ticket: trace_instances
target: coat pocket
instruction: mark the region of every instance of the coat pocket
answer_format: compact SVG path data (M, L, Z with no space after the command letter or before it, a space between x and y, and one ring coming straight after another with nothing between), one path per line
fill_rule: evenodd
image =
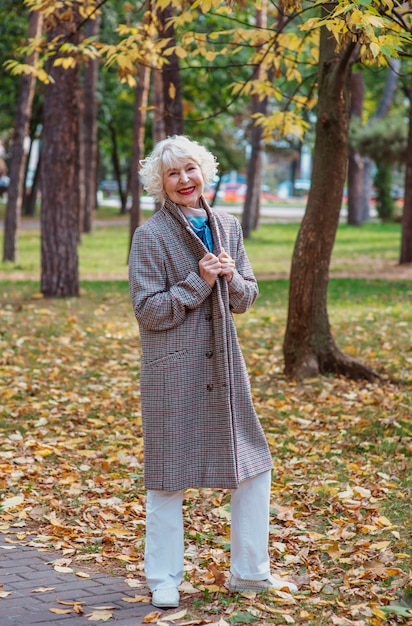
M186 347L185 349L171 353L159 358L149 362L144 362L143 367L147 370L153 370L159 368L165 368L183 359L187 358L189 351Z

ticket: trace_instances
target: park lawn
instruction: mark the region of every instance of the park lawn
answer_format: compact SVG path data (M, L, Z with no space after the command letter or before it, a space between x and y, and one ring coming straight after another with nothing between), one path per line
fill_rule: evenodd
M361 227L351 227L345 224L339 225L330 268L332 276L352 275L357 272L364 276L384 274L395 268L399 258L401 233L399 224L366 223ZM128 221L125 217L123 223L95 227L92 233L83 235L79 249L79 271L81 280L94 280L127 279L127 263L129 240ZM297 223L281 224L262 224L246 243L246 248L256 275L260 277L288 277L293 250L299 226ZM17 263L1 262L0 273L5 276L38 279L40 274L40 236L37 228L26 228L20 231L18 258Z
M297 581L300 590L295 598L283 593L269 593L259 597L229 595L222 586L229 566L229 492L189 489L185 498L186 568L182 607L189 610L185 618L234 623L278 624L293 623L303 626L410 624L412 581L411 530L412 379L412 281L370 280L355 278L331 279L328 308L334 335L342 349L373 366L384 377L380 383L355 382L328 375L299 384L286 380L282 372L282 342L286 319L288 282L284 280L260 280L260 298L247 314L235 317L250 376L255 403L274 457L270 546L273 569ZM81 572L97 567L141 581L144 534L144 492L142 480L142 436L139 397L139 338L125 281L84 281L81 298L43 299L38 292L38 283L3 281L1 286L0 429L0 531L11 540L60 550L73 570Z

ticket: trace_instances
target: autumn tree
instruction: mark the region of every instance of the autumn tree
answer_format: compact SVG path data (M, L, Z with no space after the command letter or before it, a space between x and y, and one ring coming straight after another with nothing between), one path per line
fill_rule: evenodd
M287 375L300 379L315 376L321 373L334 372L353 378L376 379L377 375L372 369L342 352L336 344L331 331L327 310L327 291L330 261L338 223L346 172L348 150L349 90L352 61L363 54L370 60L379 56L381 50L378 42L382 42L371 26L378 26L381 32L393 25L389 17L387 23L380 15L363 13L358 9L351 15L342 16L342 8L345 3L331 2L324 5L322 17L318 22L321 28L316 135L311 190L293 254L290 281L288 319L284 343L285 371ZM340 21L340 31L333 31L332 24ZM351 25L356 15L357 28L354 33ZM364 28L362 37L360 27L363 19Z

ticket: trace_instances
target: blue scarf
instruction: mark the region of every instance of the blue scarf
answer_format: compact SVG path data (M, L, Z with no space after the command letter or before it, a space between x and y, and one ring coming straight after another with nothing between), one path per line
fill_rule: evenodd
M210 253L213 251L213 242L211 230L208 224L208 217L195 217L191 216L187 218L196 235L200 238Z

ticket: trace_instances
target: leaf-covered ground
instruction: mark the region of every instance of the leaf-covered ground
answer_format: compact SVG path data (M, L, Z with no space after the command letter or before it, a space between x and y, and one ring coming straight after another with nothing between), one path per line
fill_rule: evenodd
M285 592L241 596L228 593L224 586L229 569L230 494L224 491L188 490L185 501L186 563L182 595L185 614L176 624L238 623L360 626L409 623L412 618L411 491L412 417L412 283L334 281L329 309L335 336L342 348L386 374L385 381L375 385L332 377L320 378L297 386L282 377L282 340L285 324L286 281L268 281L261 284L262 295L255 309L237 319L240 338L251 377L255 403L268 437L274 460L270 546L273 571L296 581L300 592L293 597ZM123 576L143 594L144 492L142 484L142 441L139 393L139 339L125 283L88 283L80 300L45 300L37 296L35 283L5 284L0 291L0 530L5 541L55 548L62 553L58 566L83 572L96 567Z

